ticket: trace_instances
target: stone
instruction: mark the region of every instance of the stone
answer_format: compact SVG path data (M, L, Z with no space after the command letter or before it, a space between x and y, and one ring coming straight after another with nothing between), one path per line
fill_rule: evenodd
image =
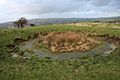
M13 54L12 56L13 58L17 58L19 56L17 54Z

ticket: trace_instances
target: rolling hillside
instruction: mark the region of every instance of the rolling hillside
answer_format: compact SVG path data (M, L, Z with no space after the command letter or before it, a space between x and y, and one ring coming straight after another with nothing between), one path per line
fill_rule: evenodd
M105 21L109 21L113 20L111 21L118 20L120 21L120 17L103 17L101 18L53 18L39 19L33 19L29 20L30 25L31 24L34 24L38 26L40 25L53 24L58 24L71 23L75 23L83 21L102 21L100 20ZM0 27L4 28L11 27L15 26L13 24L13 20L12 22L1 23L0 26Z

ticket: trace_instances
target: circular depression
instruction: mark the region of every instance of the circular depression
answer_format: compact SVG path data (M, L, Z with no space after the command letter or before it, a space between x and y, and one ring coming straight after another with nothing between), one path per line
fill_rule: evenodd
M83 56L88 55L88 56L103 55L107 55L114 51L117 47L114 45L110 43L106 42L105 42L97 47L88 51L82 52L75 51L73 52L68 52L62 53L58 54L60 53L56 54L58 53L53 54L49 51L45 51L40 49L34 48L34 45L35 39L31 39L33 40L26 41L19 45L20 50L23 51L28 50L28 49L33 51L38 57L42 59L47 58L48 58L52 60L67 60L74 59L78 59Z

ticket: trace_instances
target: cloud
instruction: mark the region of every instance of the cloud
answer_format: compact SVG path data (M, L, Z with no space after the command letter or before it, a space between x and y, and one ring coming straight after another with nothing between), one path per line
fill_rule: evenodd
M119 15L120 17L120 7L119 3L120 5L120 0L28 0L30 1L26 0L0 0L0 13L1 11L0 16L1 16L5 19L14 19L21 16L26 16L32 18L36 18L43 17L41 18L54 17L92 17L115 16ZM12 14L11 15L11 16L8 15Z
M0 4L4 4L8 1L5 0L0 0Z
M112 0L91 0L91 4L98 7L101 6L105 6L110 4Z
M16 3L17 4L14 3L13 2L9 8L11 8L12 11L19 13L23 13L36 14L51 13L61 13L74 11L78 11L82 10L83 11L87 9L86 7L87 6L83 4L87 3L85 1L81 1L77 2L76 0L75 2L72 0L59 0L61 1L53 0L48 0L42 1L44 0L39 1L35 0L36 1L31 0L30 2L25 2L22 6L20 3L20 5ZM21 8L22 10L23 11L20 10Z
M109 11L107 12L113 11L112 8L116 11L120 7L118 3L120 3L120 1L118 0L58 0L60 1L56 0L31 0L28 2L29 1L24 1L24 3L23 3L22 2L23 1L18 0L17 2L11 2L11 5L8 7L12 10L11 11L15 12L19 14L40 14L55 13L61 13L77 11L78 12L87 11L85 12L90 11L107 11L105 12ZM21 3L22 3L21 5L20 3Z

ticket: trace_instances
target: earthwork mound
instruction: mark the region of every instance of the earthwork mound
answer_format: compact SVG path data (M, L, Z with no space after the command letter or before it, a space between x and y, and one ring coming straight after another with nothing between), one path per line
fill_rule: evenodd
M49 49L53 52L55 53L56 52L61 52L59 53L64 52L79 51L87 51L95 47L100 44L102 43L97 39L94 37L90 36L91 34L92 33L78 32L71 31L67 31L65 32L51 32L46 35L44 35L44 36L39 33L37 33L37 40L35 44L41 44L41 43L43 44Z

